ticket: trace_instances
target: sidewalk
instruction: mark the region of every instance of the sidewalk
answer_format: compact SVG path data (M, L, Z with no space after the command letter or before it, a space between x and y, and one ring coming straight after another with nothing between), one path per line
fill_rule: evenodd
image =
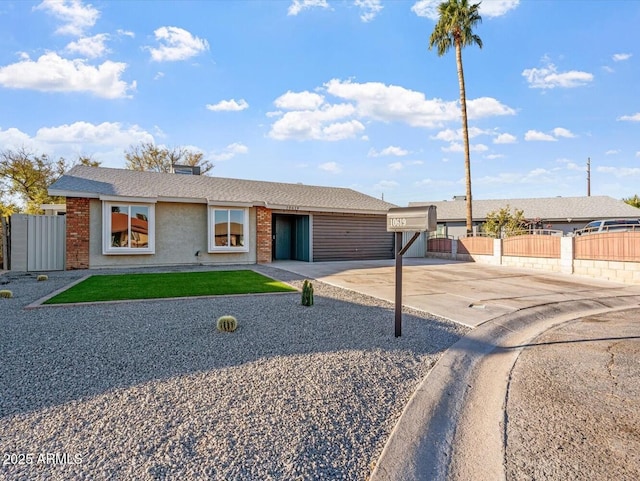
M640 479L640 369L637 361L640 350L640 287L563 275L493 266L422 259L405 260L403 304L474 327L469 334L449 349L439 360L408 403L371 475L370 481L514 479ZM393 301L393 261L374 261L363 263L273 263L273 267L284 268L315 279Z

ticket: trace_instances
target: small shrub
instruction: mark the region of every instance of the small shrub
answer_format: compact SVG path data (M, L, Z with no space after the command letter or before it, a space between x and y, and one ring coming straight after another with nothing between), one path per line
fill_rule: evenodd
M37 281L46 281L48 280L48 276L46 275L38 275L37 277Z
M313 292L313 286L311 282L306 279L303 284L302 293L302 306L312 306L314 303Z
M0 290L0 298L12 298L13 296L13 295L12 291L8 290Z
M217 330L224 332L234 332L237 328L237 322L236 318L230 315L225 315L218 318L217 323Z

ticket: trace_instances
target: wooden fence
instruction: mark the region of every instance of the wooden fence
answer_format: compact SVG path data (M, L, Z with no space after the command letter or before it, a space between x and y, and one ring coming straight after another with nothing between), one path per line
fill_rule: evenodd
M493 255L494 243L494 239L489 237L482 237L479 236L475 237L464 237L458 239L458 248L457 253L462 254L469 255L473 254L478 255Z
M625 261L632 262L640 262L640 232L635 231L631 232L606 232L594 234L578 236L574 238L574 259L591 260Z
M449 237L436 237L427 239L427 251L433 253L452 253L452 247L453 239Z
M552 258L560 258L561 236L539 235L521 235L503 239L503 256L533 257Z

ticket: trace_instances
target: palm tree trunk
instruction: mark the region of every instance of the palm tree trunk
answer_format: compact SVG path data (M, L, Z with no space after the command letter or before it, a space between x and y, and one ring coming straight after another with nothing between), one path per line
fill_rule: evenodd
M465 171L466 193L466 226L467 234L472 233L472 205L471 182L470 155L470 150L468 130L466 95L461 51L462 49L459 41L456 41L456 57L459 83L462 120L462 128L465 158Z

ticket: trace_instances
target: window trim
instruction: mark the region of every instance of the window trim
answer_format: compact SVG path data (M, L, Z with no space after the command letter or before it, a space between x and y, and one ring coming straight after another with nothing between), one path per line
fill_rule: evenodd
M208 241L208 253L246 253L250 251L250 237L249 208L219 205L208 205L208 227L207 231ZM243 213L243 236L244 246L215 246L215 211L231 211L233 210L242 211Z
M121 201L111 200L109 201L103 201L102 234L102 251L103 255L142 255L155 254L155 203L132 202L125 200ZM131 207L144 207L148 208L148 245L146 248L142 247L113 247L111 244L111 207L128 207L129 216Z

